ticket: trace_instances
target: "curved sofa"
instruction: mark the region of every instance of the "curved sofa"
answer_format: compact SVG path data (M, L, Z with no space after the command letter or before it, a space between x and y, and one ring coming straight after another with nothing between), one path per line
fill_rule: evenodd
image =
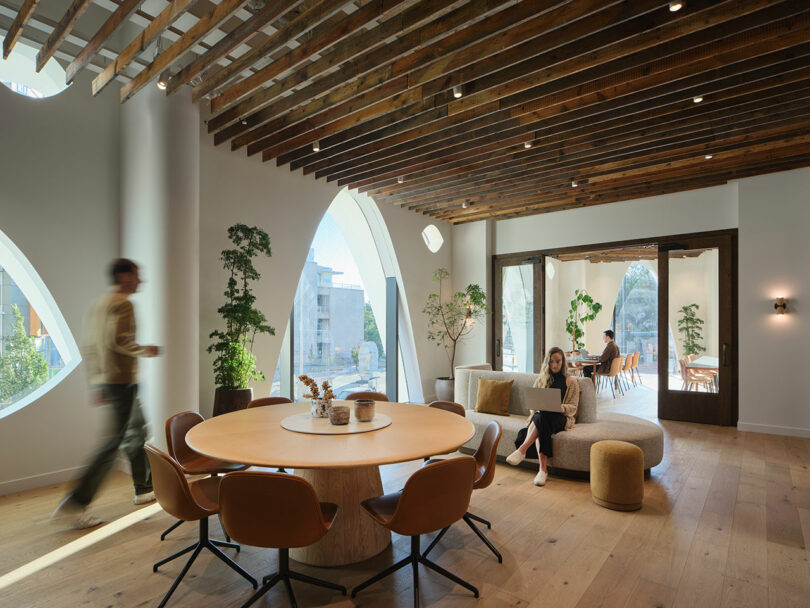
M574 429L553 435L553 447L554 457L548 462L554 469L578 472L588 472L590 467L590 448L594 442L609 439L627 441L640 447L644 455L644 466L645 472L660 463L663 457L664 438L662 429L655 423L631 415L597 412L596 397L592 381L583 377L579 380L581 395ZM461 450L471 452L479 445L485 426L492 420L496 420L501 424L503 432L497 451L498 456L501 461L514 450L514 442L518 431L525 426L530 410L523 401L521 388L533 386L537 374L492 371L487 363L473 366L463 366L455 368L455 401L466 407L467 416L477 429L475 435ZM494 380L514 380L510 398L509 417L475 412L479 377ZM524 462L536 469L538 461L527 458Z

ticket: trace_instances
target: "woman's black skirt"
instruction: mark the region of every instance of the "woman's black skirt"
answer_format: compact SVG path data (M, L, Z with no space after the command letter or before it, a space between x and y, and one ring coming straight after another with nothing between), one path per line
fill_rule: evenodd
M552 435L565 429L566 417L564 414L556 412L536 412L533 416L530 424L534 424L537 429L540 443L540 451L548 457L553 457ZM528 431L528 427L523 427L518 433L515 442L515 446L518 447L525 441ZM527 450L526 457L535 459L539 458L534 442Z

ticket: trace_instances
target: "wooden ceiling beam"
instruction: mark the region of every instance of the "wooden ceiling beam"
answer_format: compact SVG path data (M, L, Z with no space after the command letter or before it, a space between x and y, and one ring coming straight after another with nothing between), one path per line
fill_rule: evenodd
M169 82L167 88L167 93L172 93L201 73L212 66L223 57L264 27L277 19L282 15L300 5L303 0L286 0L267 3L264 8L256 12L248 19L242 22L233 30L209 49L175 74Z
M144 0L124 0L99 29L79 54L68 66L66 70L66 84L70 84L73 80L78 72L85 67L99 51L109 38L140 6Z
M77 21L92 1L93 0L73 0L63 17L51 33L36 57L36 72L39 73L71 31Z
M3 42L3 60L8 58L14 46L20 37L26 24L33 14L40 0L24 0L15 18L7 32Z
M201 18L167 49L156 56L152 62L122 87L120 93L120 102L124 102L135 94L151 80L156 77L206 36L226 18L245 4L249 0L224 0L216 6L212 10Z
M288 23L270 36L260 45L255 47L228 65L220 68L215 72L205 75L203 81L195 90L193 99L197 100L231 81L244 71L289 42L311 31L329 19L348 4L350 0L319 0L315 2L308 2L291 12L292 17Z
M338 73L318 80L289 97L247 116L247 122L251 130L237 128L229 131L230 135L241 135L234 141L237 148L273 134L280 128L289 127L336 104L358 99L371 92L382 81L407 75L409 70L431 62L453 50L463 48L506 31L512 26L536 14L542 14L559 0L539 0L535 2L525 2L512 6L502 0L473 0L472 2L446 14L389 44L382 45L358 57ZM265 102L261 95L255 102L239 109L240 115ZM296 106L302 106L271 122L267 121ZM406 78L399 94L409 89ZM496 14L491 12L504 6L508 6ZM217 128L223 123L219 120L212 125ZM214 143L221 141L223 136L219 134ZM327 92L328 97L317 99ZM489 53L496 52L496 46Z
M153 19L147 25L98 76L94 78L91 86L93 96L97 95L141 53L178 18L188 6L192 4L197 0L174 0Z

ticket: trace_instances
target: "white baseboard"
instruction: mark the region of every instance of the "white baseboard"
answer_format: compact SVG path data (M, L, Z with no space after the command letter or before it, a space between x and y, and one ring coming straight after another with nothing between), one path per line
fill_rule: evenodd
M85 467L81 466L15 479L0 482L0 495L4 495L42 487L64 482L77 478Z
M810 438L810 429L798 427L790 427L762 424L738 422L737 429L742 431L778 435L799 437L806 438Z

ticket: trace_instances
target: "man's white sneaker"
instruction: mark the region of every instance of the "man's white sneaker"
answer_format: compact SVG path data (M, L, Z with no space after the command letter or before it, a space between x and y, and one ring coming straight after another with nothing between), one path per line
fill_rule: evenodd
M153 491L148 492L141 494L136 494L132 502L136 505L140 505L148 503L155 501L155 495Z
M525 459L525 455L518 450L517 449L506 458L507 463L513 466L517 466Z
M540 470L534 479L534 485L539 486L544 486L546 482L548 474L544 471Z
M89 513L85 510L74 517L73 524L74 529L85 529L97 526L103 523L103 520L96 516Z

